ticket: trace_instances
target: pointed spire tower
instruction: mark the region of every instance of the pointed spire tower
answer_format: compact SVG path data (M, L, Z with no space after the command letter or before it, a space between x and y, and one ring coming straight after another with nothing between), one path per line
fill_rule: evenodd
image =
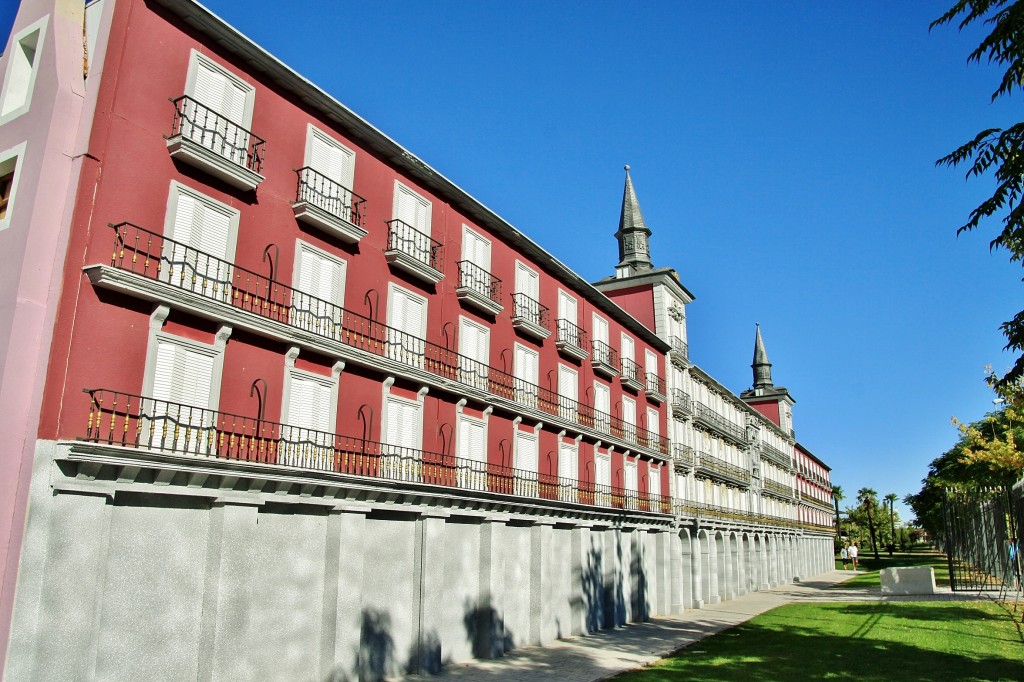
M754 355L752 367L753 371L753 387L755 390L772 388L771 365L766 352L759 325L756 322L756 331Z
M742 400L768 418L790 435L793 435L792 422L792 406L796 403L786 388L774 385L771 372L772 364L769 360L762 336L759 324L756 324L755 345L752 365L753 375L753 387L739 394Z
M618 241L620 262L616 267L617 277L626 277L653 269L653 265L650 258L649 239L651 232L646 226L629 172L631 166L625 165L626 176L619 225L615 236Z

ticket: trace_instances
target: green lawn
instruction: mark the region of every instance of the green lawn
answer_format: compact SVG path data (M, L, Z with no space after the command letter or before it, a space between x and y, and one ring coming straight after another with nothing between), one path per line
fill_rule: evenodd
M864 572L836 587L848 588L880 587L879 570L891 567L922 566L933 566L937 586L949 586L948 564L945 556L933 550L918 550L911 553L896 552L891 559L886 552L879 552L879 558L877 562L869 551L862 554L859 563L859 571ZM842 562L837 559L836 564L837 569L842 569Z
M795 604L780 607L757 617L747 623L704 640L648 668L615 677L618 682L743 681L813 680L931 682L938 680L1021 680L1024 676L1024 637L1007 608L991 602L867 602Z

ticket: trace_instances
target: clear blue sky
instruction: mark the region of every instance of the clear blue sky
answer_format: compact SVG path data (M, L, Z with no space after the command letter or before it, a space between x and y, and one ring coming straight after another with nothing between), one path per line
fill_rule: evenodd
M689 308L690 347L693 359L736 393L750 386L754 322L760 321L777 384L790 388L798 439L834 468L832 479L851 496L863 485L900 495L918 491L928 463L956 441L950 418L975 419L993 407L982 368L1010 366L998 325L1022 307L1020 268L987 247L997 225L957 238L954 230L991 187L990 180L965 182L962 172L935 168L932 162L983 128L1015 121L1010 102L988 103L998 75L991 67L965 64L981 33L927 27L951 2L773 2L769 3L603 2L305 2L300 5L262 0L208 0L206 6L489 206L590 281L611 274L617 257L615 239L625 162L629 164L652 239L654 264L675 267L697 299Z

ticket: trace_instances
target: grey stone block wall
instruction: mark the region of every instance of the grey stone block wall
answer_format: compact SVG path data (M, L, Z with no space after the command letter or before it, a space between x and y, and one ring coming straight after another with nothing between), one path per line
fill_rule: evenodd
M733 594L741 572L727 567L745 559L722 549L740 546L738 540L719 531L701 531L700 538L655 514L648 518L562 509L548 519L539 506L513 505L499 512L497 502L469 505L463 497L433 492L420 496L335 482L333 490L321 482L283 480L273 469L214 477L168 461L131 461L138 453L116 449L83 453L81 445L39 443L6 674L9 680L258 680L368 680L412 671L435 672L448 663L501 656L510 649L680 612L699 602L701 589L714 600ZM790 550L807 549L812 542L793 543ZM782 560L772 543L773 567Z

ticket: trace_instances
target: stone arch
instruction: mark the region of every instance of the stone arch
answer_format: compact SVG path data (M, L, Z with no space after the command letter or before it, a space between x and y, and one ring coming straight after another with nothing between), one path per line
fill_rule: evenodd
M713 567L713 543L708 531L701 529L697 536L699 550L695 567L698 573L698 578L695 584L695 588L699 584L697 592L703 604L715 603L712 599L713 594L717 598L715 579Z
M755 557L754 548L754 542L752 534L748 532L743 532L741 538L742 550L742 575L743 579L742 586L747 594L756 590L756 578L754 564Z
M694 602L693 564L695 553L699 556L699 551L695 552L693 547L694 543L690 536L690 531L686 528L680 528L678 534L680 565L679 575L674 576L673 599L673 605L678 604L678 610L700 608Z
M716 531L713 535L712 541L714 564L713 575L713 594L717 597L717 601L721 601L727 599L728 591L728 553L727 546L724 535L722 531Z

